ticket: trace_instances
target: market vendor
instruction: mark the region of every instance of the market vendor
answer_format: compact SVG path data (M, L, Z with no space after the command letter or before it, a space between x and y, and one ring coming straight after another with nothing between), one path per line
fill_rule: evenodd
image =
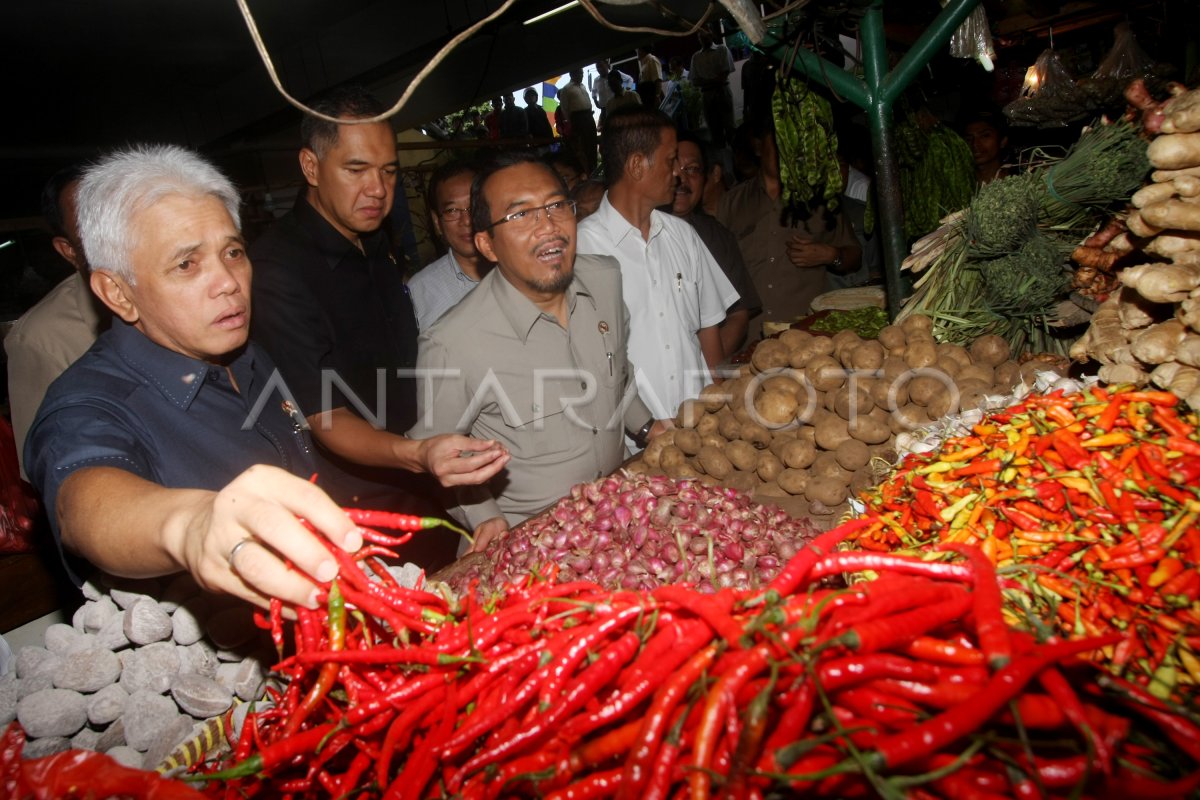
M57 544L110 574L143 578L186 570L206 589L229 593L264 606L271 596L299 605L315 606L314 582L335 577L337 565L325 546L296 519L302 516L337 546L352 552L361 545L361 534L332 500L308 479L315 467L311 441L299 412L281 391L272 361L248 339L251 267L239 229L238 192L220 172L191 152L174 146L144 146L118 151L100 160L84 174L77 195L79 230L91 271L90 287L114 314L113 326L50 387L27 437L25 455L31 480L43 495ZM67 563L69 573L79 583L78 564Z
M455 431L501 442L513 456L505 471L486 485L459 489L457 513L477 531L476 551L501 532L550 505L574 485L612 472L625 457L624 432L642 443L666 428L639 399L626 355L629 316L622 301L621 269L614 258L576 254L575 207L560 176L535 156L519 152L499 156L482 167L473 184L471 202L476 247L496 265L479 286L421 336L417 371L430 383L419 393L420 411L413 437Z

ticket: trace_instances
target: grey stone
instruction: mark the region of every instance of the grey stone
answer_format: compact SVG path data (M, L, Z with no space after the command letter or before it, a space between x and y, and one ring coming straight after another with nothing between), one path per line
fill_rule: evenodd
M202 591L190 573L184 572L172 578L159 599L160 603L168 613L172 613L181 605L192 605L189 601L202 596Z
M204 634L200 621L190 607L184 605L176 608L171 615L172 627L172 638L177 645L190 645L200 640Z
M74 629L80 632L86 632L84 621L86 613L86 609L87 603L77 608L74 612L72 616L71 624Z
M262 666L256 659L246 659L240 662L222 664L217 673L217 681L243 701L250 701L261 697L262 689L264 682L264 671Z
M112 748L120 746L125 746L125 741L124 726L122 720L118 719L103 730L99 739L96 745L96 750L100 752L110 752Z
M96 601L87 603L83 607L84 613L83 624L85 632L96 633L103 629L112 618L120 615L120 610L110 597L105 596Z
M194 674L181 674L175 676L170 689L170 694L184 711L194 717L205 719L219 715L228 710L233 700L232 694L215 680Z
M95 726L100 727L113 722L118 719L124 710L129 694L118 683L113 683L101 689L89 698L87 709L89 723Z
M51 755L71 749L71 742L67 737L53 736L28 740L22 751L22 758L27 759L36 759Z
M243 603L216 611L207 621L206 626L209 637L217 647L219 657L222 650L229 651L244 645L254 639L258 631L253 621L251 605Z
M0 726L6 726L16 718L16 706L20 695L21 681L16 679L0 682Z
M171 617L152 598L141 598L131 606L125 609L123 631L132 644L143 645L168 640L172 633Z
M79 637L84 635L64 622L57 622L46 628L46 649L60 656L66 652L75 652Z
M58 736L70 737L82 729L87 720L87 701L83 695L74 691L50 688L28 695L20 700L17 705L17 719L31 738L38 738Z
M140 691L148 691L158 694L163 694L168 690L172 678L179 672L180 664L179 652L175 645L168 642L157 642L121 654L123 667L119 683L130 694Z
M127 745L118 745L105 751L108 756L118 763L124 766L136 769L143 769L144 760L142 754Z
M96 744L100 738L100 731L87 727L85 727L71 738L70 745L73 749L96 750Z
M65 689L70 689L84 693L93 693L115 682L121 674L121 666L119 658L112 651L101 649L94 649L65 655L57 670L53 674L55 687Z
M18 700L30 695L48 689L54 688L53 681L53 673L49 671L40 671L29 677L21 679L18 690Z
M17 678L27 678L44 671L51 672L58 667L59 657L44 647L24 646L17 651L15 662Z
M111 578L110 589L110 594L116 605L122 609L127 610L142 599L151 599L159 594L161 585L157 579L137 579Z
M215 650L207 641L202 640L178 649L181 656L180 673L192 673L211 678L216 677L220 663Z
M163 731L160 737L148 747L144 755L143 762L149 769L155 769L181 744L193 735L194 720L185 715L179 715L173 725Z
M84 598L89 601L96 601L105 596L105 592L98 584L94 576L84 582L80 588Z
M126 742L129 746L143 753L176 728L180 714L174 701L167 697L148 691L139 691L131 693L122 718Z
M116 651L128 646L130 642L124 631L124 613L117 613L107 621L96 635L97 646Z

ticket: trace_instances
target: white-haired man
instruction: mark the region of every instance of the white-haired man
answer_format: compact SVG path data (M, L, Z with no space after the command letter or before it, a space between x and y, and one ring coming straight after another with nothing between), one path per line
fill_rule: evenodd
M315 469L310 440L299 414L280 393L271 360L249 340L251 268L239 228L238 195L230 182L205 160L177 146L133 147L107 156L86 171L76 194L80 235L90 268L90 287L114 315L113 326L50 387L26 440L25 455L31 480L43 494L58 545L112 574L137 578L187 570L207 589L226 592L264 606L270 597L314 607L317 591L312 580L332 579L338 567L324 545L296 519L301 516L339 547L353 552L362 538L348 518L322 490L304 479Z

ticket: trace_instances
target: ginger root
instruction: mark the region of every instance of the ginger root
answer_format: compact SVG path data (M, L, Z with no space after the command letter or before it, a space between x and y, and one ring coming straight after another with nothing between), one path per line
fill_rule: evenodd
M1141 386L1146 384L1149 380L1149 375L1135 365L1121 364L1119 365L1105 365L1100 368L1098 373L1100 380L1110 384L1132 383Z
M1149 225L1163 229L1179 229L1193 231L1200 231L1200 205L1188 202L1183 199L1171 199L1152 203L1140 209L1141 218Z
M1200 165L1200 133L1174 133L1161 135L1152 140L1147 151L1151 165L1159 169L1183 169Z
M1191 90L1173 97L1164 104L1162 109L1164 117L1161 128L1162 133L1174 134L1200 131L1200 90Z
M1143 363L1156 365L1178 360L1175 353L1186 336L1186 329L1182 322L1172 319L1150 327L1138 333L1131 341L1130 350L1135 359Z
M1186 299L1193 290L1200 286L1200 262L1190 262L1165 264L1164 263L1146 264L1128 268L1121 273L1121 281L1124 286L1134 290L1148 301L1159 303L1177 303ZM1140 324L1129 327L1142 327Z

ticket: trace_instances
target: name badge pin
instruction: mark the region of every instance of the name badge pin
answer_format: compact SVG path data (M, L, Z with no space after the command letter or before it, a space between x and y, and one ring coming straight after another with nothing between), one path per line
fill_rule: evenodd
M602 334L607 334L609 330L609 324L605 321L601 320L598 324L598 331Z

